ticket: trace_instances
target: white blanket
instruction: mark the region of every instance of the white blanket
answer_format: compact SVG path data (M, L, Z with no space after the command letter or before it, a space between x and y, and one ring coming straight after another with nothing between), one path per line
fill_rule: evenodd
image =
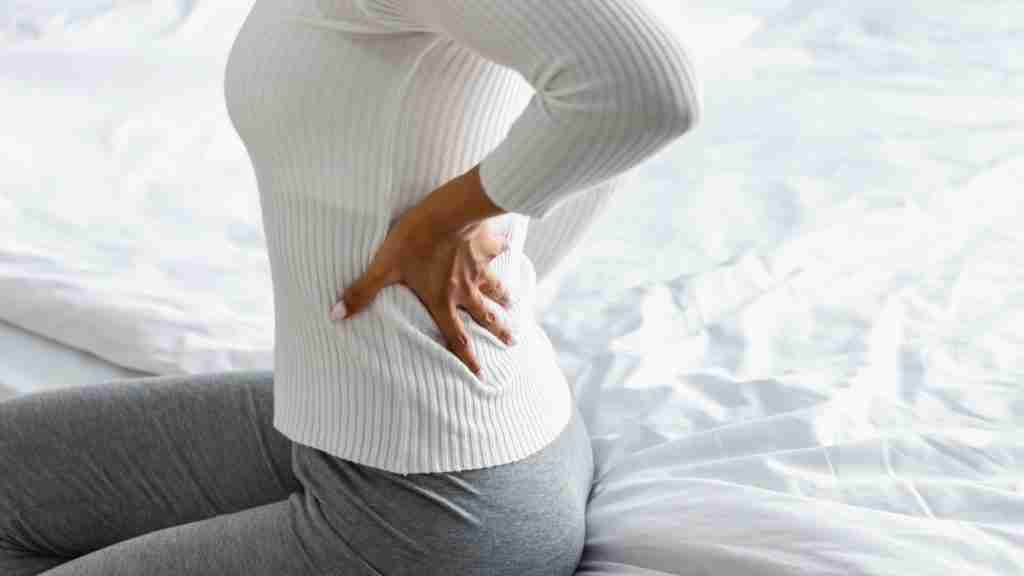
M1024 4L1009 0L978 4L937 0L651 3L687 33L703 78L707 114L701 127L637 171L623 201L542 289L540 314L576 393L593 438L597 469L581 575L735 574L1024 575L1024 242L1020 182L1024 181L1024 82L1020 59ZM182 373L273 367L272 297L253 174L223 109L220 77L229 44L251 2L0 2L0 271L0 318L135 370Z

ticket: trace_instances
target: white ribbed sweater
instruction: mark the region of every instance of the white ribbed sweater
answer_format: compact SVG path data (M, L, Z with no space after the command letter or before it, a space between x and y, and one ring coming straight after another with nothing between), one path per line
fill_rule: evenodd
M225 72L225 96L230 118L249 154L257 181L272 277L275 308L274 427L290 438L350 461L401 474L474 469L518 461L544 448L569 421L573 399L547 337L532 314L535 284L565 256L605 205L621 174L662 149L696 123L702 101L690 61L679 40L639 0L256 0L232 47ZM479 379L448 349L441 333L414 293L403 285L386 286L363 312L337 324L327 317L338 291L360 277L397 217L437 187L478 164L485 193L508 213L493 219L497 228L510 234L511 248L489 264L516 300L509 313L488 300L491 309L513 330L518 342L508 347L459 309L483 373Z

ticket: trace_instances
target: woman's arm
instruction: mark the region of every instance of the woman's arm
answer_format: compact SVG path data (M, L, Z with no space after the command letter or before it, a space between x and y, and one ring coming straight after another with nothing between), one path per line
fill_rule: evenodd
M622 180L621 176L609 179L581 193L574 195L555 207L542 219L531 219L525 244L523 249L534 267L538 285L574 249L591 225L607 206L613 193L617 191ZM438 188L422 200L413 210L432 222L438 236L458 231L482 220L506 212L491 201L480 184L478 166Z
M359 0L364 11L383 25L429 31L447 35L489 61L516 70L536 91L502 140L473 169L457 178L463 182L453 188L459 190L468 204L439 211L438 222L443 229L459 229L472 222L511 210L541 220L576 193L588 190L644 161L689 130L699 118L702 102L690 60L678 38L639 0Z
M536 91L502 140L473 168L431 192L405 215L385 239L366 274L341 293L337 312L344 318L363 309L381 287L400 281L411 286L433 315L450 347L474 372L479 369L455 307L464 305L478 322L499 334L504 334L483 304L482 293L490 293L500 301L503 291L496 278L486 278L486 263L507 247L494 238L475 233L481 220L510 211L543 220L575 195L594 188L640 163L689 130L700 117L701 98L688 56L677 38L638 0L356 0L365 13L385 26L444 34L493 63L515 69Z

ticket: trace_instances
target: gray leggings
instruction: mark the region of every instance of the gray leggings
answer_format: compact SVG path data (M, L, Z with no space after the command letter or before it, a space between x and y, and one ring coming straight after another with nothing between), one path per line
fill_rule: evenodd
M272 426L273 376L268 370L183 376L139 377L23 395L0 402L0 575L15 576L34 574L90 576L239 575L572 575L580 561L585 537L585 511L594 475L590 438L578 411L556 441L520 462L474 470L405 476L353 463L289 440Z

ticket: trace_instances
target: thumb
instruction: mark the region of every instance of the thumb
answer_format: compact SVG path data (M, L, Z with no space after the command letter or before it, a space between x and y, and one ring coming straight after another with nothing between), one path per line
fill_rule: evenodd
M340 292L339 300L331 310L331 318L336 321L349 318L360 312L370 304L377 293L384 287L397 281L397 270L386 270L382 272L369 273L359 278L347 288Z

